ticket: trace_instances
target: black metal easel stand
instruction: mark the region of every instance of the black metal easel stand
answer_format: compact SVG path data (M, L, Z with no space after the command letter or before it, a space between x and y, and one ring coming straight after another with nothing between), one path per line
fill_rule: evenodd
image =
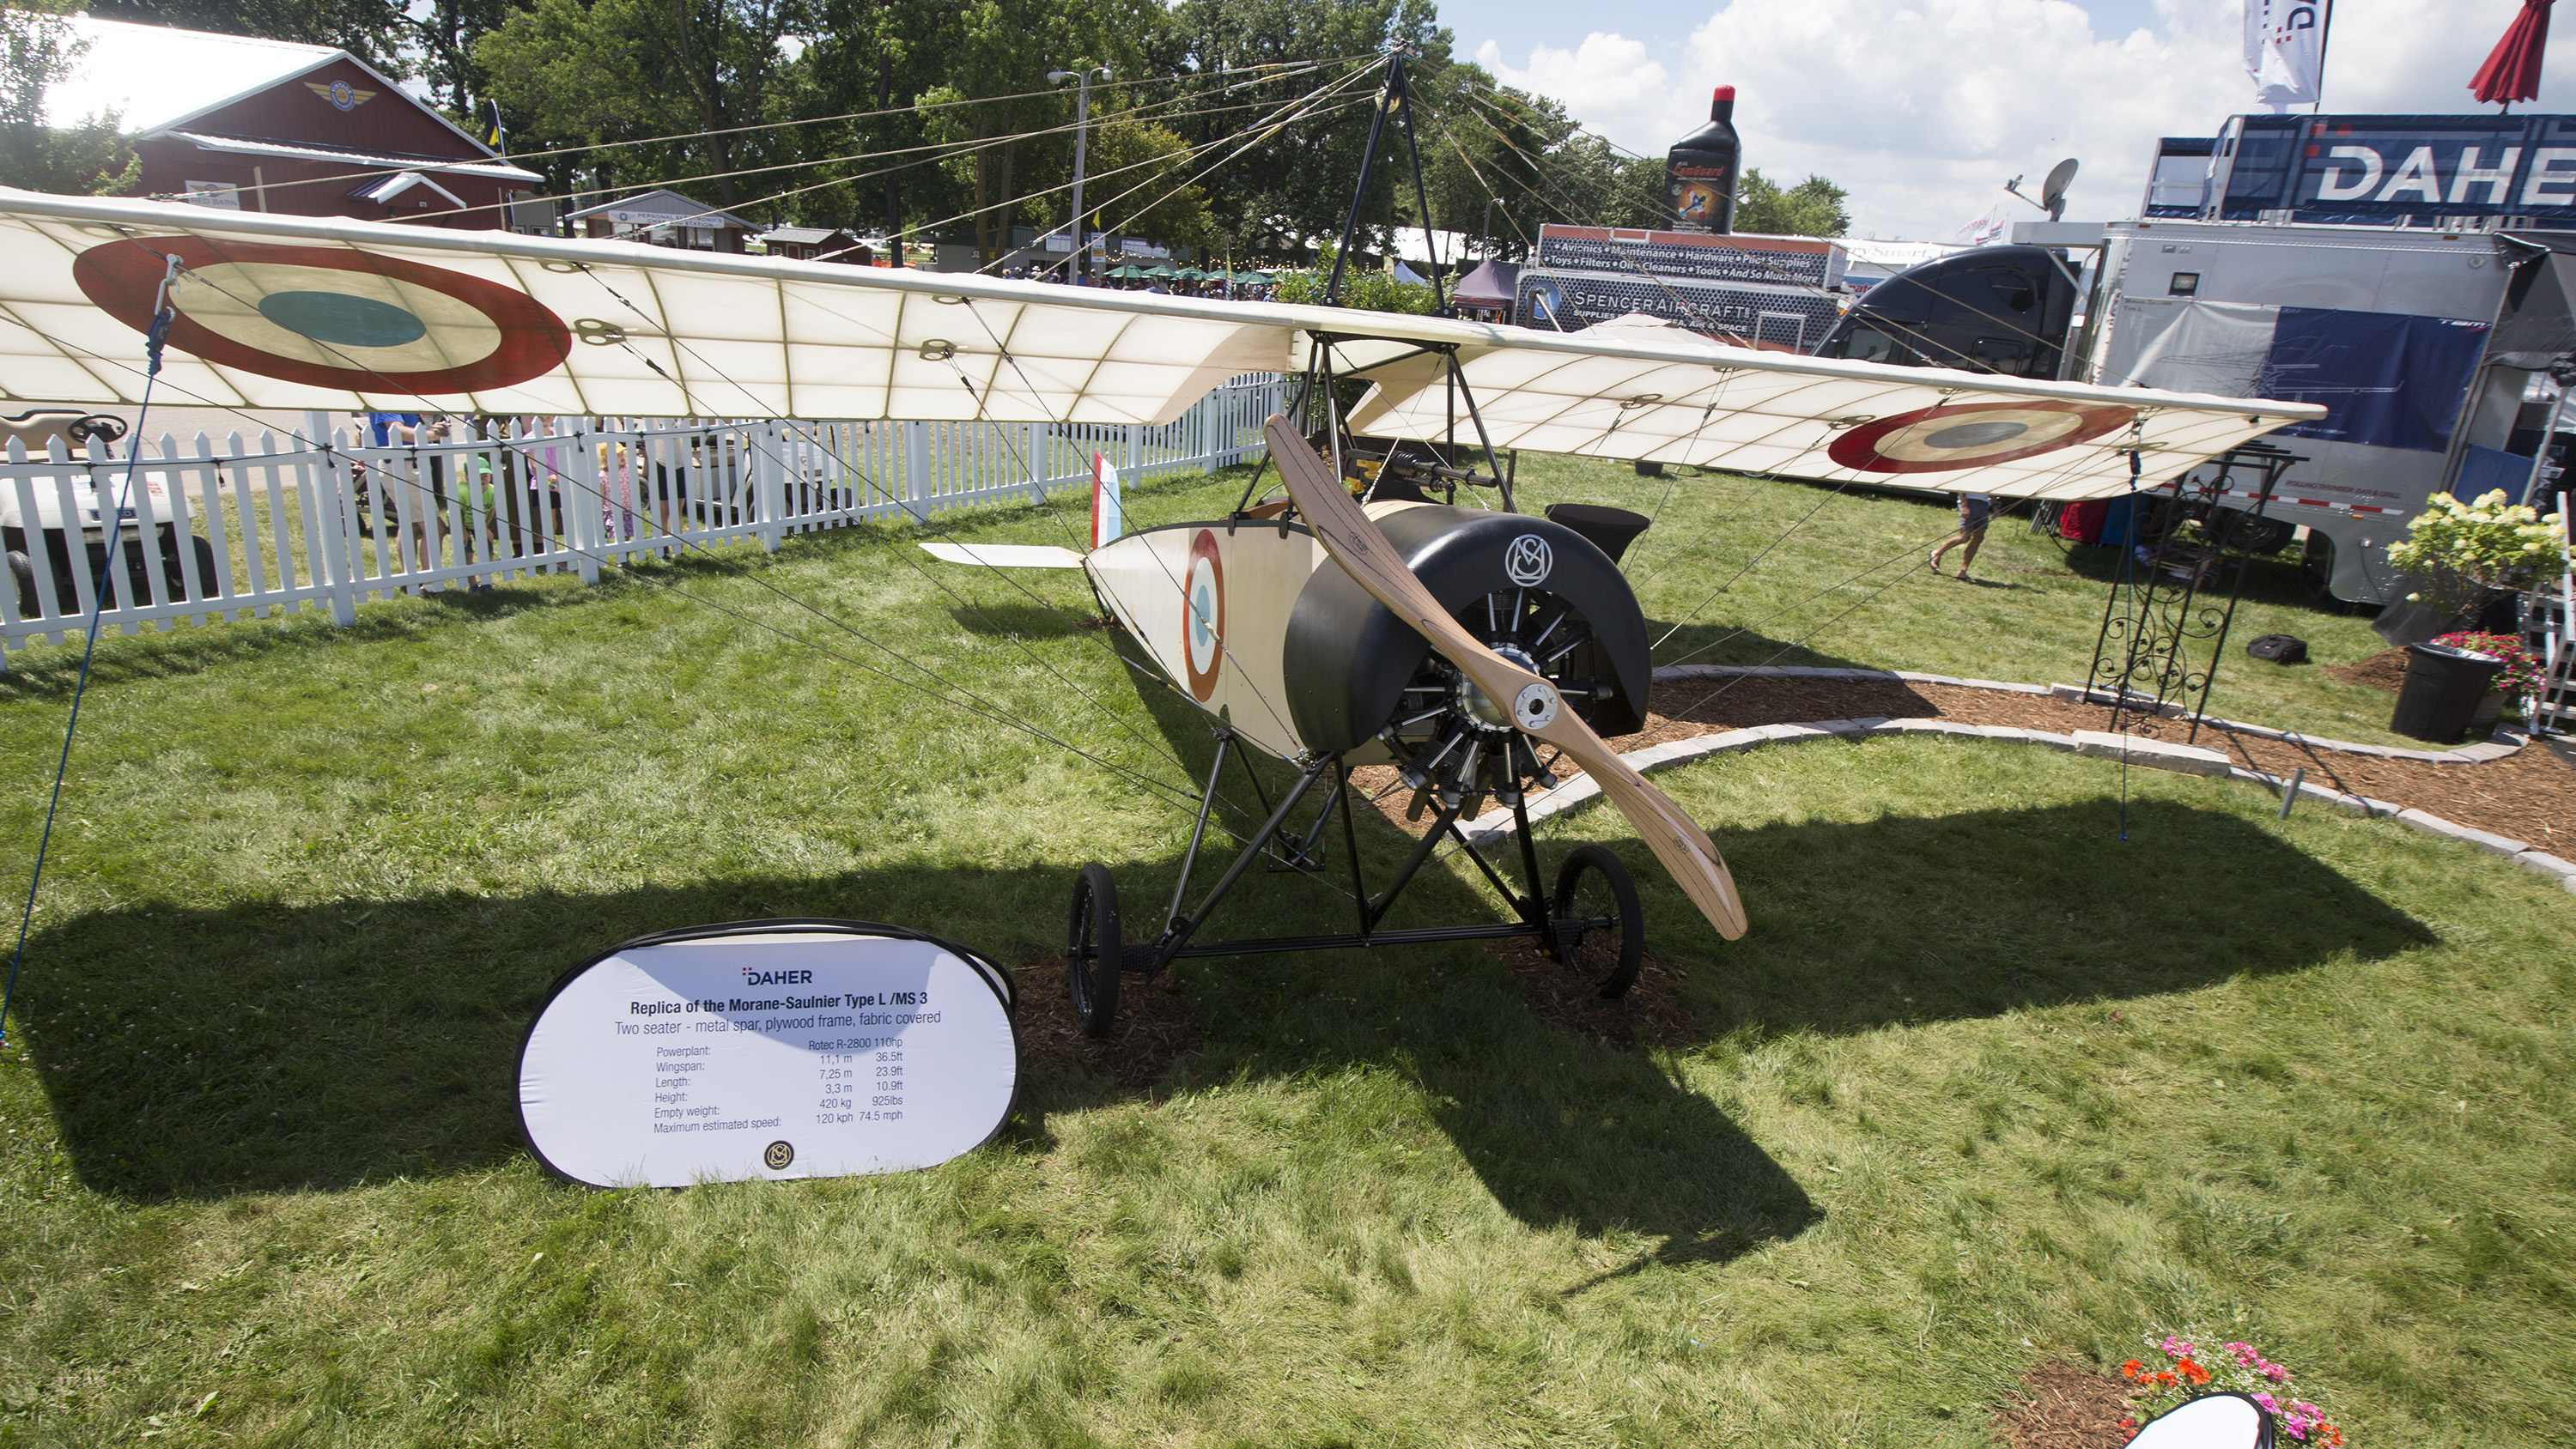
M2110 705L2110 731L2118 733L2127 719L2162 720L2167 707L2189 699L2187 742L2195 739L2224 651L2236 606L2256 555L2251 548L2281 475L2304 458L2256 441L2212 458L2208 477L2185 475L2150 493L2133 494L2142 508L2151 498L2168 500L2146 560L2127 559L2110 586L2088 678L2088 698ZM2179 536L2185 523L2199 519L2214 536L2205 544L2183 542ZM2251 511L2222 507L2230 493L2254 493ZM2138 518L2133 510L2126 549L2138 550ZM2212 602L2223 583L2224 603ZM2253 481L2251 490L2233 485Z

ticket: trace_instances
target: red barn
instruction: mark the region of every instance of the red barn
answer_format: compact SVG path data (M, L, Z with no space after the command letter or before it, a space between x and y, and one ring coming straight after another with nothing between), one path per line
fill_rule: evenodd
M511 164L383 74L343 51L328 47L73 17L72 33L86 43L73 74L48 89L45 115L55 125L70 125L94 114L113 113L141 162L142 193L230 209L399 221L472 229L510 229L511 203L541 188L541 175Z

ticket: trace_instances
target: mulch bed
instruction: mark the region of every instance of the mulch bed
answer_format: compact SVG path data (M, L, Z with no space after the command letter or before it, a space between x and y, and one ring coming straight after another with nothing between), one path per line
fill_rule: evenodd
M1659 962L1650 950L1644 956L1638 978L1624 998L1603 1001L1594 985L1547 956L1528 938L1488 941L1488 948L1512 970L1535 1017L1547 1024L1604 1044L1683 1048L1699 1041L1697 1013L1679 996L1686 973Z
M1093 1074L1132 1088L1146 1088L1160 1081L1171 1064L1197 1050L1200 1039L1194 1016L1169 973L1150 982L1132 976L1121 982L1118 1010L1109 1035L1098 1040L1082 1035L1067 986L1065 962L1059 957L1037 957L1023 963L1014 976L1016 991L1016 1021L1024 1066L1057 1075Z
M1996 1410L1993 1421L1996 1434L2014 1449L2120 1449L2135 1433L2122 1422L2136 1418L2126 1400L2124 1387L2118 1379L2063 1361L2039 1365L2023 1377L2017 1394Z
M2228 753L2237 765L2284 777L2303 767L2313 783L2414 808L2453 822L2515 838L2562 858L2576 860L2576 766L2551 750L2533 747L2487 763L2403 761L2314 748L2204 726L2192 743ZM1623 753L1678 739L1756 726L1859 718L1936 719L2064 733L2109 728L2109 710L2046 696L1901 681L1752 676L1667 681L1653 686L1646 729L1611 741ZM2178 744L2191 732L2185 721L2129 717L2123 731ZM1376 802L1381 815L1418 835L1429 823L1403 820L1408 793L1395 788ZM1354 769L1353 784L1372 795L1396 782L1392 766ZM1556 768L1567 777L1582 773L1567 762Z
M2459 824L2506 835L2563 858L2576 859L2576 770L2552 751L2528 746L2510 757L2486 763L2401 761L2312 748L2204 726L2193 743L2226 752L2238 765L2282 776L2304 767L2311 782L2417 809ZM1732 679L1676 681L1655 686L1648 731L1617 743L1624 751L1668 739L1764 724L1855 718L1939 718L2060 733L2108 728L2109 710L2046 696L1897 681L1855 681L1738 676ZM2124 719L2127 732L2178 743L2190 733L2184 721Z

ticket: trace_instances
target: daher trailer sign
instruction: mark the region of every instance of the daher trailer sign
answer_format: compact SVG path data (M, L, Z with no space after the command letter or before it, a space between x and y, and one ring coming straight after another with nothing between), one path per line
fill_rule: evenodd
M2362 116L2250 115L2231 118L2212 148L2201 217L2216 220L2460 227L2495 217L2514 227L2576 226L2576 117L2555 115L2467 114Z

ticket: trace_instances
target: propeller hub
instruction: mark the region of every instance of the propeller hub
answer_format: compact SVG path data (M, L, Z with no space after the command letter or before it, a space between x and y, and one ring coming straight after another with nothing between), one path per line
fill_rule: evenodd
M1560 702L1556 689L1543 681L1532 681L1519 691L1508 707L1492 698L1471 681L1461 678L1458 683L1458 699L1470 721L1488 733L1543 729L1556 718ZM1506 643L1490 646L1499 657L1535 675L1539 670L1538 661L1526 650L1515 644Z

